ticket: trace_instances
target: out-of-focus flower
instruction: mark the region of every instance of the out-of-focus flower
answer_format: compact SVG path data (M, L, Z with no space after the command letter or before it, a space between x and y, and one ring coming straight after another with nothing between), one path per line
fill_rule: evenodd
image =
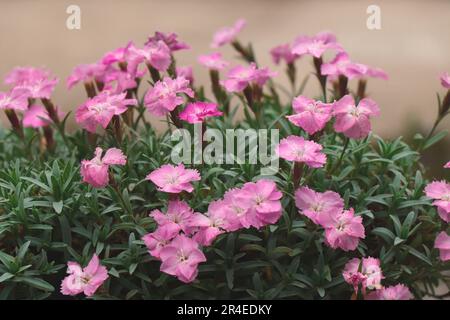
M308 98L304 96L299 96L293 99L293 108L296 114L287 116L288 120L295 125L300 127L306 131L307 133L311 135L323 129L332 116L332 110L333 104L329 104L318 101L313 100Z
M94 254L87 266L83 270L77 262L67 262L68 267L67 272L69 275L62 280L61 289L61 293L65 295L76 295L83 292L87 296L92 296L108 277L108 272L106 268L100 264L98 256Z
M188 80L191 86L193 85L194 81L193 71L192 67L188 66L184 66L180 67L176 67L176 76L179 77L183 77Z
M178 235L168 244L163 247L160 251L160 258L162 262L160 269L163 272L177 277L181 281L185 283L192 282L197 277L198 271L198 264L206 261L206 257L199 248L197 242L183 235Z
M243 19L238 19L233 26L229 27L224 27L220 29L214 34L213 39L211 46L213 48L218 48L226 44L233 42L236 38L238 34L245 27L246 23L247 22Z
M190 233L191 219L195 216L193 211L186 202L179 200L173 200L168 203L167 213L164 213L159 210L153 210L149 215L157 222L159 226L164 226L169 229L168 232L177 232L182 231L188 234Z
M87 83L92 82L97 80L103 82L105 82L103 78L105 74L107 66L97 63L92 63L90 64L81 64L75 67L72 72L70 76L66 80L68 90L70 89L75 85L80 82Z
M183 93L192 98L194 97L194 92L189 86L189 81L181 76L173 79L166 77L161 81L157 81L153 88L149 89L146 94L144 100L145 105L151 113L157 116L162 116L174 110L179 105L183 104L185 100L180 94Z
M166 71L170 65L171 61L171 52L168 46L162 41L154 42L147 44L144 48L140 49L133 45L129 46L125 54L125 58L127 62L127 71L132 74L135 74L139 65L144 62L150 65L155 69L159 71Z
M157 31L153 37L149 37L146 43L146 45L151 45L156 43L160 41L164 42L169 48L172 52L186 49L190 49L189 45L183 42L178 40L178 35L174 33L167 33L159 32Z
M10 72L5 78L5 83L10 84L18 88L24 89L28 91L28 96L32 98L38 98L49 99L54 89L58 82L58 78L53 76L48 70L40 68L28 67L17 67Z
M384 277L380 265L380 260L372 257L368 257L362 259L354 258L348 261L344 268L343 273L344 280L349 284L353 286L356 293L360 283L362 287L364 293L367 289L372 290L381 288L381 281Z
M159 191L171 193L179 193L183 191L190 192L194 191L191 182L195 181L199 181L201 179L200 175L198 171L194 169L185 169L184 164L180 163L177 167L170 164L164 165L147 175L146 179L151 181L157 186Z
M331 191L327 191L323 193L317 192L307 187L300 187L295 193L295 203L300 213L308 217L315 223L324 226L331 224L331 215L342 211L344 207L344 202L338 193Z
M351 95L346 95L334 104L333 112L336 118L334 125L335 132L341 132L346 136L350 138L357 139L363 138L367 136L371 129L370 117L379 115L380 111L378 105L372 99L366 98L361 100L357 106L354 99Z
M215 70L221 70L225 68L230 64L222 58L222 54L218 52L213 52L213 53L206 55L200 55L198 58L198 62L202 65L210 69Z
M95 151L95 157L90 160L82 160L80 170L83 181L91 185L96 188L102 188L109 184L109 165L126 165L126 157L121 150L116 148L112 148L108 149L103 157L102 156L103 148L97 147Z
M349 57L347 53L341 52L336 55L334 59L328 63L322 64L321 69L321 74L324 75L330 76L335 78L342 75L350 79L361 77L367 74L368 67L362 64L352 62Z
M144 235L142 238L148 250L149 254L157 259L160 259L160 252L163 247L169 243L173 238L179 234L179 230L178 232L177 229L170 227L172 226L168 224L166 225L159 226L154 232Z
M297 59L299 58L299 55L292 53L291 45L288 42L287 44L283 44L275 47L270 50L270 53L275 64L279 65L281 61L285 61L286 65L292 63Z
M137 99L125 99L127 93L113 94L108 91L102 91L100 94L88 100L76 110L76 122L90 132L95 133L98 124L105 129L107 127L114 115L119 115L126 111L128 105L137 105Z
M439 250L440 254L440 258L442 261L446 261L450 260L450 236L448 236L446 232L442 231L437 237L434 244L434 248L440 249Z
M31 105L24 113L23 120L23 126L26 127L38 128L43 127L49 125L52 121L49 116L47 110L41 105ZM64 113L57 108L57 112L59 117L63 117Z
M14 87L10 92L0 92L0 110L14 110L23 111L27 110L28 106L28 90Z
M289 161L297 162L301 162L313 168L318 168L323 166L326 162L326 155L321 152L322 148L320 144L310 141L306 140L302 137L291 135L286 138L282 139L276 149L277 154L282 158Z
M368 300L409 300L413 299L413 296L409 289L409 288L402 284L396 284L398 285L388 287L384 287L380 289L374 291L368 294L365 299Z
M446 73L441 74L440 78L441 82L441 84L444 88L449 89L450 89L450 76L448 72L444 72Z
M324 52L331 49L335 50L339 52L343 50L342 46L336 42L336 38L334 34L327 32L321 32L314 36L301 36L297 38L294 42L292 49L292 54L300 56L307 54L311 55L316 58L320 58Z
M183 111L179 115L180 119L192 124L196 123L200 123L204 121L207 117L211 117L220 116L224 113L218 110L218 107L216 103L204 102L197 101L199 102L189 103Z
M450 168L450 161L448 162L444 165L444 168Z
M365 238L365 230L363 225L361 216L355 216L353 208L347 210L343 210L334 214L330 214L329 219L324 226L325 228L325 238L328 245L334 249L339 248L345 251L351 251L356 249L360 239Z
M248 85L254 84L261 87L272 77L276 76L277 73L271 71L267 68L257 68L256 63L252 63L247 66L237 66L233 68L228 72L226 80L220 82L225 88L228 92L240 92L244 90Z
M425 188L425 193L427 197L434 199L433 205L437 206L438 213L442 219L446 222L450 222L450 184L445 181L435 181L428 184Z

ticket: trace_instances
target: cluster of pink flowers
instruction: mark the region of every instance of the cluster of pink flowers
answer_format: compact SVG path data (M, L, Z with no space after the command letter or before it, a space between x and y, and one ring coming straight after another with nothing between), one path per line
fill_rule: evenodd
M381 283L384 278L380 264L380 260L372 257L362 258L363 259L355 258L348 261L343 270L343 276L345 281L354 288L355 294L358 294L360 288L365 299L370 300L411 300L413 297L409 289L405 286L401 284L391 287L383 287Z
M327 191L323 193L317 192L307 187L301 187L295 193L295 202L300 214L304 215L311 219L314 223L324 228L325 232L325 243L334 249L339 248L345 251L351 251L356 249L360 239L365 238L365 232L361 216L355 216L352 208L348 210L344 210L344 202L340 195L332 191Z

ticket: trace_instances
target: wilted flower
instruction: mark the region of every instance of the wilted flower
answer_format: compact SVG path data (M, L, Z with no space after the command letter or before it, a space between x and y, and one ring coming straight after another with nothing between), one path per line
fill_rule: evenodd
M293 99L293 108L296 114L287 116L288 120L295 125L300 127L306 131L307 133L311 135L323 129L332 116L332 110L333 104L329 104L318 101L313 100L308 98L304 96L299 96Z
M332 33L326 32L321 32L316 35L311 37L307 36L301 36L297 38L294 42L292 49L292 53L299 56L307 54L311 55L316 58L320 58L325 51L332 49L339 51L343 50L340 44L336 43L336 37Z
M351 95L346 95L334 104L334 108L333 112L336 118L334 125L335 132L342 132L347 137L355 139L365 138L371 130L370 117L379 115L380 111L378 105L372 99L366 98L362 99L357 106L354 99Z
M102 188L109 184L109 165L126 165L126 157L121 150L116 148L112 148L108 149L103 157L102 156L103 148L97 147L95 151L95 157L90 160L82 160L80 170L83 181L91 185L96 188Z
M215 52L208 55L200 55L198 58L198 62L204 66L210 69L215 70L221 70L225 68L230 64L224 60L223 61L222 54L218 52Z
M247 66L237 66L233 68L228 72L226 80L220 82L225 88L228 92L239 92L243 91L246 87L252 84L262 87L270 78L275 76L277 72L272 72L267 68L257 68L256 63L252 63Z
M146 45L151 45L156 43L160 41L164 42L169 48L172 52L175 51L187 49L191 49L189 45L183 42L178 40L178 35L174 33L167 33L159 32L157 31L153 37L149 37L146 43Z
M183 191L190 192L194 191L191 182L195 181L199 181L201 179L200 175L198 171L194 169L185 169L184 164L180 163L177 167L170 164L166 164L155 170L150 173L145 179L150 180L157 186L159 191L171 193L179 193Z
M368 294L365 299L368 300L409 300L413 299L413 297L409 289L409 288L402 284L396 284L398 285L388 287L384 287L380 289L374 291Z
M220 29L214 34L213 39L211 46L213 48L217 48L229 43L233 42L236 38L239 32L245 27L246 23L247 22L243 19L238 19L233 26L229 27L224 27Z
M450 260L450 236L448 236L446 232L442 231L437 237L434 244L434 248L440 249L439 250L440 254L440 258L442 261L446 261Z
M435 200L433 203L437 208L440 217L446 222L450 222L450 184L444 181L435 181L428 184L425 188L425 192L426 196Z
M158 226L165 226L168 230L169 233L182 231L185 233L190 233L191 219L195 216L193 211L186 202L179 200L173 200L168 203L167 213L163 213L159 210L153 210L150 215L158 224Z
M310 141L306 140L302 137L291 135L286 138L282 139L276 149L276 153L282 158L289 161L297 162L301 162L313 168L318 168L323 166L326 162L326 155L321 152L322 148L320 144Z
M87 266L83 270L77 262L67 262L68 267L67 272L69 275L62 280L61 289L61 293L65 295L76 295L83 292L87 296L92 296L108 277L107 268L101 265L98 256L94 254Z
M365 238L365 230L363 225L361 216L355 216L353 208L352 209L339 211L329 215L330 219L324 226L325 228L325 239L327 244L334 249L339 248L345 251L351 251L356 249L360 239Z
M197 277L198 271L198 264L206 261L206 257L199 248L197 242L183 235L178 235L168 244L163 247L160 251L160 258L162 262L160 269L163 272L177 277L181 281L185 283L192 282Z
M199 102L189 103L183 111L179 115L180 119L193 124L196 123L200 123L204 121L207 117L211 117L220 116L224 113L218 110L218 107L216 103L204 102L197 101Z

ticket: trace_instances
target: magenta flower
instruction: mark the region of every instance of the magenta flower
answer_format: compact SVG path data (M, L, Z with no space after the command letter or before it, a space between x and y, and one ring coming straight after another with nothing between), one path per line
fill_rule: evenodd
M119 115L126 111L128 105L137 105L137 99L125 99L127 93L117 94L113 94L108 91L103 91L80 106L76 111L76 122L88 131L94 133L95 133L98 124L104 129L107 127L114 115Z
M276 148L277 155L282 158L289 161L297 162L301 162L313 168L317 168L322 167L326 162L326 155L320 151L322 151L322 146L315 142L306 140L302 137L291 135L286 138L282 139L279 144Z
M61 293L64 295L76 295L83 292L87 296L92 296L108 277L108 272L106 268L100 264L98 256L95 253L86 267L82 269L78 263L74 262L67 262L68 267L67 272L69 275L62 280L61 289Z
M246 87L252 84L262 87L269 79L277 74L276 72L272 72L267 68L260 68L258 69L255 63L251 63L250 65L246 66L237 66L233 68L228 72L226 80L220 82L225 88L228 92L239 92L243 91Z
M368 67L362 64L352 62L349 57L348 54L344 52L341 52L336 55L334 59L328 63L322 64L321 69L321 74L324 75L331 76L333 79L341 75L342 75L350 79L361 77L367 74L368 70ZM375 75L377 74L376 69L372 69L372 74Z
M96 81L104 82L103 80L106 70L106 66L102 64L98 63L94 63L90 64L81 64L75 67L72 72L70 76L66 79L67 88L70 89L79 82L88 83L98 80Z
M23 111L27 110L28 106L28 90L24 89L17 88L13 88L10 92L6 93L4 92L0 92L0 110L14 110Z
M444 72L446 73L442 73L441 77L440 75L441 84L444 88L449 89L450 89L450 76L448 72Z
M444 181L435 181L428 184L425 188L425 192L426 196L435 200L433 203L437 208L439 216L446 222L450 222L450 184Z
M444 168L450 168L450 161L448 162L444 165Z
M292 63L297 59L299 58L299 55L292 53L291 45L288 43L286 44L280 45L275 47L270 50L270 53L275 64L280 64L280 62L284 60L286 64L288 64Z
M156 82L153 88L149 89L146 94L144 100L145 105L151 113L157 116L163 116L172 111L179 105L183 104L185 100L182 96L178 96L183 93L192 98L194 97L194 91L189 86L189 81L181 76L173 79L166 77L161 81Z
M197 242L183 235L178 235L168 244L161 249L160 254L160 258L162 262L160 269L163 272L177 277L181 282L188 283L194 281L198 273L198 264L206 261L206 257L199 248Z
M199 102L189 103L183 111L179 115L180 119L192 124L196 123L200 123L204 121L208 117L221 116L223 113L217 109L218 107L216 103L205 102L197 101Z
M437 237L434 244L434 248L435 248L439 249L440 255L440 259L445 262L446 261L450 260L450 236L448 236L446 232L442 231Z
M24 113L23 120L23 126L26 127L38 128L43 127L49 125L52 121L48 114L47 110L43 106L39 105L33 105L27 109ZM64 113L57 108L57 113L60 118L64 117Z
M162 248L169 244L172 239L180 233L180 232L173 228L169 224L160 226L153 232L145 235L142 238L147 248L150 255L157 259L160 259L160 252Z
M293 108L296 114L287 116L288 120L295 125L304 129L307 133L311 135L323 129L332 116L332 110L333 104L329 104L318 101L313 100L308 98L304 96L299 96L293 99Z
M191 182L201 180L200 174L197 170L193 169L185 169L184 164L180 163L177 167L170 164L164 165L148 174L145 180L150 180L157 186L159 191L171 193L179 193L183 191L190 192L194 191Z
M153 37L149 37L146 43L146 45L151 45L156 43L160 41L164 42L169 48L172 52L186 49L190 49L189 45L183 42L178 40L178 35L174 33L167 33L159 32L157 31Z
M194 78L193 71L192 67L188 66L183 66L181 67L176 67L176 76L179 77L183 77L189 81L189 82L191 86L194 82Z
M102 188L109 184L109 165L126 165L126 157L120 149L112 148L108 149L103 157L102 156L103 148L97 147L95 151L95 157L90 160L82 160L80 170L83 181L91 185L95 188Z
M410 300L414 298L408 287L402 284L396 284L398 285L388 287L384 287L380 289L374 291L368 294L365 298L365 300Z
M331 191L327 191L323 193L317 192L307 187L300 187L295 193L295 203L300 213L308 217L315 223L322 226L329 225L332 221L331 215L342 211L344 207L344 202L338 193Z
M220 29L214 34L212 44L211 42L211 47L214 48L218 48L226 44L233 42L236 38L238 34L245 27L246 23L247 22L243 19L238 19L233 26L229 27L224 27Z
M186 202L179 200L175 200L173 201L169 201L167 211L166 213L163 213L159 210L153 210L149 215L157 222L159 226L165 226L168 230L169 233L182 231L185 233L189 234L190 232L191 221L194 217L194 213L193 211Z
M347 137L355 139L365 138L371 130L370 117L379 115L380 111L378 105L372 99L366 98L362 99L356 107L354 98L350 95L346 95L334 104L334 113L336 120L334 124L334 128L336 132L342 132Z
M230 64L222 58L222 54L218 52L215 52L208 55L200 55L198 58L198 62L209 69L214 70L221 70L225 68Z
M312 57L320 58L325 51L332 49L337 50L338 52L343 50L340 44L337 43L335 35L327 32L321 32L316 35L311 37L307 36L301 36L296 39L292 48L292 54L300 56L307 54L314 56Z
M360 239L365 238L365 230L362 221L362 216L354 216L354 211L353 208L330 214L330 221L325 224L325 239L327 244L334 249L339 248L345 251L352 251L356 249Z
M365 293L367 289L372 290L381 288L381 282L384 277L380 265L380 260L372 257L368 257L362 259L354 258L348 261L344 268L343 273L344 280L352 286L357 293L359 284L363 285L362 286L363 293Z

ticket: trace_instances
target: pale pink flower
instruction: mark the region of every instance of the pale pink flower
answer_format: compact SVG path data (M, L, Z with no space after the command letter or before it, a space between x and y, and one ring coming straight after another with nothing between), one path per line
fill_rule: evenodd
M120 94L129 89L137 88L137 84L136 79L143 75L139 73L134 73L117 69L111 67L105 74L102 80L104 84L103 91L108 91L112 94Z
M245 26L247 22L243 19L238 19L233 26L229 27L224 27L220 29L214 34L212 44L211 42L211 47L214 48L218 48L224 45L232 42L235 41L235 40L237 36Z
M321 74L324 75L331 76L333 79L341 75L342 75L350 79L361 77L367 74L369 68L365 65L357 63L352 62L349 57L347 53L341 52L336 55L334 59L328 63L322 64L321 69ZM373 76L378 74L376 69L370 69ZM381 76L380 72L379 76Z
M188 234L190 233L191 219L195 216L193 211L186 202L179 200L173 200L169 201L166 214L159 210L155 210L151 211L150 216L157 222L159 226L165 226L168 230L169 233L182 231Z
M311 55L317 58L321 57L325 51L332 49L338 51L338 52L343 50L342 46L336 42L336 36L328 32L321 32L316 35L311 37L307 36L301 36L296 39L292 48L292 54L300 56L307 54Z
M106 66L102 64L96 63L92 63L90 64L81 64L75 67L72 72L70 76L66 79L67 88L70 89L75 85L80 82L87 83L92 82L97 80L98 81L103 82L103 78L105 74L106 70Z
M433 205L437 206L438 213L442 219L446 222L450 222L450 184L444 181L435 181L428 184L425 188L425 193L427 197L434 199Z
M450 168L450 161L448 162L444 165L444 168Z
M380 111L376 102L368 98L364 98L356 106L354 98L350 95L346 95L336 102L335 102L333 111L336 119L334 126L335 132L342 132L347 137L355 139L363 138L367 136L371 129L370 117L379 115Z
M313 100L308 98L304 96L299 96L293 99L293 108L296 114L287 116L288 120L295 125L300 127L306 131L307 133L311 135L323 129L332 116L332 110L333 104L329 104L318 101Z
M171 61L171 52L168 46L162 41L157 42L148 44L142 49L138 48L132 44L128 46L125 54L125 58L127 62L127 71L130 73L135 74L139 65L144 62L150 65L154 68L159 71L166 71L170 65Z
M330 218L324 226L325 230L325 239L327 244L334 249L339 248L345 251L351 251L356 249L360 239L365 238L365 230L363 225L361 216L355 216L353 208L330 214Z
M284 60L287 64L293 63L293 62L300 57L296 54L292 53L291 45L288 42L287 44L283 44L275 47L270 50L270 53L275 64L280 64L280 62Z
M194 91L189 86L189 81L181 76L173 79L166 77L161 81L157 81L153 88L149 89L146 94L144 100L145 105L151 113L157 116L163 116L172 111L179 105L183 104L185 102L185 98L179 95L183 93L192 98L194 97Z
M246 214L252 226L258 229L265 225L277 223L282 214L281 200L282 194L278 189L274 181L265 179L261 179L256 182L248 182L244 184L239 193L235 194L237 200L243 203L243 206L249 208Z
M235 221L235 223L229 227L231 229L228 231L234 231L239 229L242 227L249 229L252 225L253 220L252 215L255 212L250 212L253 210L250 210L251 204L241 201L241 197L240 195L242 191L236 188L237 189L230 189L225 193L224 198L223 204L227 206L230 210L230 216L234 216L238 219L236 221L233 219L229 221Z
M446 73L442 73L440 77L441 83L442 86L447 89L450 89L450 76L448 72L444 72Z
M14 88L9 92L0 92L0 110L7 110L9 109L14 110L23 111L27 110L28 106L28 90L24 89Z
M320 151L322 151L322 146L315 142L306 140L302 137L291 135L286 138L282 139L279 144L276 148L277 155L282 158L289 161L300 162L304 163L309 166L313 168L317 168L322 167L326 162L326 155Z
M387 73L383 70L379 68L377 68L367 67L367 70L365 76L369 77L382 79L384 80L388 80L389 78Z
M113 94L108 91L103 91L96 96L90 99L79 107L76 111L76 122L90 132L95 133L98 124L104 129L107 127L114 115L119 115L126 111L128 105L137 105L137 99L125 99L127 93L117 94Z
M295 203L300 213L308 217L315 223L324 226L329 225L331 221L331 215L342 211L344 207L344 202L338 193L331 191L327 191L323 193L317 192L307 187L300 187L295 193Z
M368 294L365 298L365 300L410 300L414 298L408 287L402 284L396 284L398 285L388 287L384 287L380 289L374 291Z
M225 87L228 92L240 92L244 90L247 86L254 84L261 87L272 77L273 77L278 73L272 72L267 68L258 68L254 62L249 65L243 66L237 66L233 68L228 72L227 77L224 81L220 81L221 85Z
M194 281L198 273L198 264L206 261L206 257L200 249L197 242L183 235L178 235L168 244L163 247L160 252L160 258L162 262L160 269L163 272L177 277L181 282L188 283Z
M49 99L54 89L58 82L58 78L51 75L49 71L41 68L25 67L19 67L14 69L7 75L5 79L5 83L14 85L17 88L26 89L28 92L28 96L32 98L42 98Z
M126 157L121 150L116 148L112 148L108 149L103 157L102 156L103 148L97 147L95 151L95 155L93 159L89 160L82 160L80 170L83 181L91 185L96 188L102 188L106 186L109 182L109 165L126 165Z
M150 180L158 187L159 192L160 191L171 193L179 193L183 191L190 192L194 189L191 182L201 180L200 174L197 170L193 169L185 169L184 164L181 163L177 166L169 164L164 165L157 169L151 172L145 179Z
M446 232L442 231L437 237L434 244L434 248L440 249L439 250L440 254L440 258L442 261L446 261L450 260L450 236L448 236Z
M205 102L197 101L199 102L189 103L181 113L180 111L179 118L192 124L196 123L200 123L204 121L207 117L211 117L220 116L224 113L218 110L218 107L216 103Z
M193 70L191 66L184 66L180 67L176 67L176 73L177 77L183 77L188 80L191 86L193 85L194 81L194 79Z
M361 260L357 258L352 259L348 261L344 268L343 273L344 280L352 286L357 293L359 284L363 285L362 286L363 293L365 293L367 289L372 290L381 288L381 282L384 277L380 265L380 260L372 257L368 257Z
M94 254L87 266L83 270L77 262L67 262L68 267L67 272L69 275L63 279L61 286L61 293L64 295L76 295L83 292L87 296L92 296L108 277L108 272L106 268L100 264L98 256Z
M180 50L190 49L189 45L183 42L178 40L178 35L174 33L167 33L159 32L157 31L153 37L149 37L146 43L146 45L151 45L160 41L164 42L169 48L172 52Z
M208 55L200 55L198 58L198 62L209 69L216 70L221 70L225 68L230 64L222 58L222 54L218 52L214 52Z
M157 228L154 232L144 235L142 238L147 248L150 255L157 259L160 259L160 252L163 247L170 243L173 238L179 234L179 232L176 228L172 228L172 225L166 224L167 225L162 225Z
M24 113L23 120L23 126L26 127L38 128L43 127L49 125L52 121L49 116L47 110L41 105L33 105L27 109ZM57 110L58 117L61 118L65 115L58 107Z

